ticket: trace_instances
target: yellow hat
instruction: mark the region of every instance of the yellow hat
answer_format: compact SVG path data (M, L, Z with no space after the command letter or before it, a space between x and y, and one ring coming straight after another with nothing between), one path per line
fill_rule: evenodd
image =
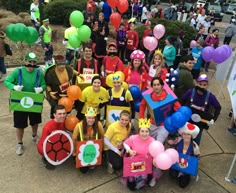
M95 109L92 107L88 107L85 113L86 118L88 116L94 116L94 118L97 114L96 109Z
M148 128L149 130L150 126L150 119L145 119L147 118L143 119L139 119L139 128Z

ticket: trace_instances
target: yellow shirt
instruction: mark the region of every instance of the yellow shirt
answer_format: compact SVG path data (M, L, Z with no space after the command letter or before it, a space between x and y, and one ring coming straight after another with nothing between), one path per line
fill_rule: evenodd
M121 126L120 121L116 121L110 125L109 126L104 136L104 137L108 138L113 145L119 149L121 149L118 147L122 146L123 142L129 135L131 129L131 125L129 122L128 128L124 127ZM105 145L104 149L106 150L110 149Z
M88 107L92 107L96 109L98 114L100 114L98 107L100 103L103 103L108 102L109 98L108 94L105 88L101 87L99 92L95 92L93 89L93 86L90 86L86 88L82 91L82 96L80 100L80 101L85 103L85 105L83 107L82 112L84 115L87 108Z
M69 36L74 33L78 33L77 27L76 29L74 26L70 26L72 27L66 29L64 33L64 38L68 40L67 41L69 40ZM67 44L66 48L71 49L73 49L71 45L70 45L68 41Z
M112 88L112 97L116 98L120 98L122 95L124 88L120 89L121 90L117 92L113 89L115 88ZM129 90L126 90L125 96L125 100L128 101L126 102L133 101L132 95L131 94ZM109 94L109 93L107 90L108 94Z

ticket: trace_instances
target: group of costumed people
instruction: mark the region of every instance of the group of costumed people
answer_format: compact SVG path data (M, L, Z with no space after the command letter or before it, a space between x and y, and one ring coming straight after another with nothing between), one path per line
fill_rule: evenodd
M51 107L50 115L52 120L46 123L42 131L42 135L37 144L39 153L42 155L46 168L53 170L58 163L49 161L51 159L47 154L47 147L48 137L56 131L60 130L68 133L73 142L68 149L68 154L75 156L75 160L78 160L78 150L77 143L85 141L102 140L102 159L106 160L109 174L124 167L124 157L134 157L138 155L150 155L149 148L150 144L154 141L158 141L163 144L167 144L175 148L178 153L186 154L190 156L200 156L199 147L202 129L208 126L196 125L185 121L184 125L177 129L174 133L165 127L165 119L176 111L181 108L181 104L176 100L171 102L171 108L169 114L166 114L162 120L157 120L158 115L150 105L150 100L155 102L155 104L162 104L164 107L170 103L167 99L171 92L166 89L167 85L161 76L168 71L162 66L163 58L161 54L158 50L154 55L150 73L145 73L142 69L140 75L138 70L140 66L144 61L145 55L141 50L136 50L131 55L131 65L124 70L124 74L119 71L107 76L106 82L111 88L106 89L102 87L102 78L98 75L94 75L91 81L91 85L83 89L80 98L74 101L74 107L77 111L77 116L80 121L75 123L73 129L68 132L65 123L67 115L72 109L67 110L67 104L61 105L58 101L67 96L67 90L73 83L73 76L82 76L78 72L67 65L63 56L56 56L55 59L56 64L47 69L44 74L37 65L37 57L35 53L31 52L27 53L25 57L25 65L14 70L4 81L5 85L11 90L18 93L22 92L24 97L28 91L37 94L42 94L46 89L46 97ZM201 74L197 80L196 86L187 90L180 100L185 105L207 112L212 106L215 110L213 116L208 125L213 124L220 112L220 105L214 95L207 90L208 82L208 78L205 74ZM28 125L28 118L32 127L32 140L37 142L37 134L38 124L41 123L41 113L29 112L25 112L14 110L14 127L16 127L17 137L18 143L16 153L21 156L24 152L23 140L24 130ZM152 171L148 174L123 177L123 182L132 190L139 189L143 187L147 184L154 186L163 173L156 162L151 163ZM169 171L171 176L178 179L180 187L186 187L189 183L191 175L170 167ZM141 99L139 107L135 109L133 97L136 93L131 89L134 87L144 92L150 90L148 94L150 98L148 101L145 97ZM119 116L112 120L106 115L108 107L114 111L119 106ZM87 173L89 169L93 169L95 165L88 165L79 168L82 173ZM138 117L138 126L137 131L132 128L131 120ZM102 117L106 117L105 119L108 124L101 123ZM161 110L159 114L165 114ZM145 80L141 77L146 76ZM194 141L195 137L199 139ZM135 114L139 111L139 115Z
M214 124L220 114L221 106L215 96L208 90L209 80L206 74L200 74L200 69L197 77L193 77L191 72L194 65L194 59L192 55L185 55L177 70L172 69L174 60L171 56L170 50L176 49L170 44L171 39L167 38L165 47L162 54L161 50L154 51L151 59L147 62L145 52L133 46L127 53L129 62L127 66L123 66L123 62L117 55L119 48L116 41L107 42L107 46L101 46L108 54L102 58L93 59L93 47L90 41L84 42L78 59L74 58L75 62L73 68L68 61L68 51L66 57L59 55L54 56L55 64L49 65L43 72L37 64L38 58L34 52L28 52L25 56L25 64L21 67L15 69L4 81L5 86L11 90L10 108L14 111L13 118L17 139L16 154L21 156L24 152L23 142L24 130L28 125L28 119L32 129L32 139L37 145L38 151L42 157L47 169L53 169L73 155L77 167L84 174L103 162L107 164L109 174L122 169L124 173L127 168L126 160L136 158L140 156L152 161L139 165L148 160L140 160L131 166L131 170L137 170L138 174L131 174L123 175L122 181L129 189L134 190L142 188L147 185L154 186L163 174L163 170L169 169L170 176L177 179L180 187L184 188L189 184L192 174L173 166L177 164L186 166L184 158L178 159L181 154L198 158L200 154L199 147L203 130ZM51 120L44 125L40 139L38 139L38 126L42 121L42 108L38 110L38 106L43 106L44 94L51 107L50 114ZM164 146L175 148L177 155L172 161L168 156L161 161L160 154L164 152ZM72 86L74 89L73 98L69 98ZM156 155L161 143L162 151ZM68 45L68 40L65 36L64 43ZM134 28L134 24L130 23L130 29ZM151 169L146 173L145 168ZM193 168L197 171L197 164ZM170 84L175 80L175 85ZM75 111L76 116L72 115Z

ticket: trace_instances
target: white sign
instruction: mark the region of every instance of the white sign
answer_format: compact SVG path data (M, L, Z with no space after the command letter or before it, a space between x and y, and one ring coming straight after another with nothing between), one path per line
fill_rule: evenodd
M228 84L227 86L231 102L233 110L234 117L236 120L236 60L234 60L233 67L230 74Z

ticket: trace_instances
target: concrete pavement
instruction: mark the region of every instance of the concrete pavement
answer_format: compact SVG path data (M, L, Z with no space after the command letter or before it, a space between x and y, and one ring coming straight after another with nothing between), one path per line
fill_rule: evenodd
M74 160L70 159L63 164L52 171L45 169L42 164L40 155L38 153L35 145L31 141L31 129L28 127L25 131L24 141L25 149L25 154L21 156L15 155L15 147L16 143L15 130L13 127L13 120L12 112L9 112L8 107L9 90L4 87L3 83L0 83L1 96L0 117L0 133L1 139L0 143L1 147L0 152L1 157L0 178L0 193L51 193L55 192L60 193L80 193L84 192L95 193L126 193L131 192L120 183L121 172L113 174L108 174L104 165L100 166L84 175L75 168ZM169 177L168 172L164 172L163 176L154 188L148 187L136 192L144 192L178 193L182 192L197 193L217 193L236 192L236 184L226 182L224 178L226 176L235 152L236 142L236 138L226 131L226 129L230 122L228 115L231 106L226 86L224 86L223 91L218 98L222 105L222 111L220 116L214 126L209 129L209 131L204 131L201 146L201 156L199 164L199 179L197 183L193 177L190 185L184 190L178 187L177 183ZM210 89L213 93L217 94L220 89L220 83L216 82L212 69L209 73L210 81ZM45 122L49 120L49 104L44 100L43 118L43 122L40 126L39 131L40 136L41 130ZM236 176L236 166L232 172L232 177Z

